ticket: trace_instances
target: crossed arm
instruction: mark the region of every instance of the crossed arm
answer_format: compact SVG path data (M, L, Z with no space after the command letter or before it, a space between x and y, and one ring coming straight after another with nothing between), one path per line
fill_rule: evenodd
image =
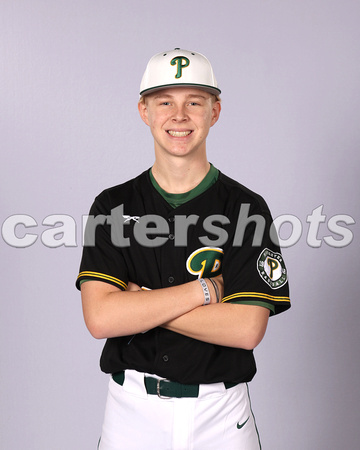
M202 288L199 282L195 280L178 286L153 290L142 290L135 283L129 283L128 291L122 291L114 286L100 281L87 281L82 284L81 291L83 310L85 322L91 334L97 339L137 334L159 326L202 341L220 345L251 350L261 342L266 330L269 314L269 309L259 306L223 303L216 303L215 292L210 284L211 300L209 305L203 306L204 298ZM223 292L223 286L222 277L215 278L222 298Z

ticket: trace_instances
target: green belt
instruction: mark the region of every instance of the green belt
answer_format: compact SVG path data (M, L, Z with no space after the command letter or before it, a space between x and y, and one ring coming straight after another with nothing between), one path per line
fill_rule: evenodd
M159 379L151 377L145 377L145 387L148 394L153 395L157 395L161 398L168 398L173 397L177 398L188 397L198 397L199 393L199 384L183 384L162 379ZM123 385L125 377L124 371L112 374L113 380L120 385ZM226 389L233 387L238 383L233 383L225 382L224 384Z

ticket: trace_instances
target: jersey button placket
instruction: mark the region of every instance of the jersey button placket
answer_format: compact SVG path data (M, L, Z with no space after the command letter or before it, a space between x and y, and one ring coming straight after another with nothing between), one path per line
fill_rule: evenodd
M169 217L168 219L170 231L169 236L168 236L170 241L174 241L175 237L174 232L174 224L175 218L173 217ZM172 285L174 283L175 279L175 277L171 275L169 275L168 278L168 283ZM166 354L164 357L165 358Z
M168 218L169 226L169 240L173 241L175 238L174 232L174 228L175 218L174 217L170 217Z

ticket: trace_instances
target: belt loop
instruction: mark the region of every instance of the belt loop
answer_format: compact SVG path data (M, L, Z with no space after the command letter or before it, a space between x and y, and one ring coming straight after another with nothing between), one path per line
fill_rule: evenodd
M112 375L113 380L118 384L123 386L124 391L139 396L143 398L147 398L147 393L144 382L144 378L145 378L144 374L128 368L125 372L119 372L118 374Z

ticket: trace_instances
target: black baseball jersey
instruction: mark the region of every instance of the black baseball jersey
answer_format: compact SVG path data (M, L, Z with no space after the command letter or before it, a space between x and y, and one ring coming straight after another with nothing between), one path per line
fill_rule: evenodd
M156 189L150 177L150 171L146 171L134 179L104 191L96 198L92 206L86 229L83 253L77 287L85 280L98 280L107 282L125 291L129 280L147 289L155 289L182 284L198 278L208 278L223 274L225 290L223 302L228 302L259 305L269 308L271 316L290 308L287 273L272 224L272 219L267 205L261 197L220 172L216 181L205 191L177 207L172 207ZM159 327L136 335L106 339L100 363L103 372L114 373L127 369L156 374L170 380L186 383L244 382L252 380L257 368L252 351L210 344Z

